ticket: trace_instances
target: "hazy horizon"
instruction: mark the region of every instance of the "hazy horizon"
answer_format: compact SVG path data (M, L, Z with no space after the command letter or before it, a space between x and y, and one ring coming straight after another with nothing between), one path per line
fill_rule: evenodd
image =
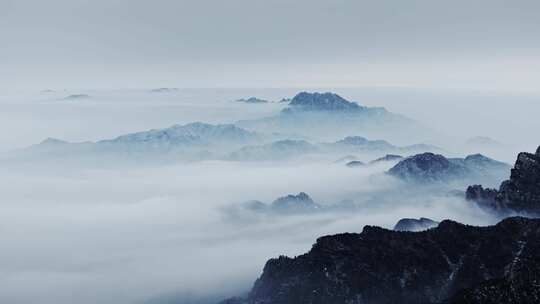
M236 0L224 2L216 1L109 1L55 0L46 2L26 0L0 0L0 37L5 45L0 50L0 89L90 88L207 87L285 87L402 86L432 88L459 88L524 92L539 92L535 81L540 75L540 42L540 22L535 14L540 8L539 2L525 0L509 3L500 0L456 1L445 3L418 0L398 2L392 1L286 1Z

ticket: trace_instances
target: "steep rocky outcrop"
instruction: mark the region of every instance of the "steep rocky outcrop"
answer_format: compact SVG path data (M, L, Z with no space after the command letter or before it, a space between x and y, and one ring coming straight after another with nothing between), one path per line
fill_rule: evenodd
M296 304L300 303L321 304L381 304L400 303L404 304L467 303L538 303L540 299L540 220L516 217L506 219L494 226L484 227L473 227L446 220L442 222L435 228L420 232L398 232L376 227L366 226L361 234L349 233L320 237L308 253L292 258L282 256L268 261L261 277L256 281L248 297L231 299L223 303L236 304Z
M427 218L422 217L422 218L417 219L411 218L406 218L400 219L394 227L393 230L398 231L409 231L414 232L426 230L437 226L440 223Z
M540 146L535 154L523 152L519 154L513 168L509 179L503 182L498 190L485 188L479 185L469 186L466 193L466 198L479 204L480 206L500 211L524 213L528 213L536 215L540 215Z

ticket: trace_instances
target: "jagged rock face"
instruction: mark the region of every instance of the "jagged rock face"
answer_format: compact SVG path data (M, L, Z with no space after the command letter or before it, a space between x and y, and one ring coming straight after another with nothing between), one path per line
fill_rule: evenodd
M297 212L308 211L318 209L318 205L313 201L309 195L303 192L298 193L300 194L294 195L289 195L279 198L272 202L271 207L272 211L285 212Z
M498 192L496 189L484 188L480 185L472 185L467 188L465 196L467 200L476 202L482 207L486 207L494 209L501 210L505 207L501 204L496 204L496 199Z
M540 287L540 220L516 217L507 219L494 226L486 227L473 227L446 220L436 228L421 232L397 232L375 227L366 226L361 234L350 233L321 237L308 253L294 258L282 257L268 261L261 276L246 299L235 299L225 303L260 304L296 304L300 303L321 304L388 304L392 303L413 304L422 303L426 304L443 302L454 303L538 303ZM503 294L516 301L497 301L504 299ZM469 300L482 297L482 301L476 302ZM459 302L466 298L470 302Z
M440 223L427 218L423 218L423 217L419 219L408 218L400 219L396 225L394 226L393 230L398 231L409 231L414 232L426 230L437 226Z
M538 150L536 154L526 153L524 152L519 154L514 167L511 171L510 179L503 182L498 191L493 189L485 189L481 186L477 185L468 187L466 195L467 199L474 201L485 207L498 210L503 210L515 212L522 212L536 214L540 214L540 154Z
M351 102L334 93L315 93L301 92L294 97L289 104L290 108L295 109L306 111L337 111L358 110L363 108L356 103Z
M510 179L502 183L499 191L498 200L502 201L515 210L532 209L536 211L540 211L540 154L520 153L513 169L512 168Z

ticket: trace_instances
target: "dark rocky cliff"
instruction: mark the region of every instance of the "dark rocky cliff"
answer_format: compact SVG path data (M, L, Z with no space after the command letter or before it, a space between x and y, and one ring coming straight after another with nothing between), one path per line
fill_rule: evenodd
M540 215L540 146L535 154L523 152L519 154L515 163L514 167L511 171L510 179L503 182L498 190L494 189L484 188L479 185L475 185L468 187L466 194L467 199L473 201L486 208L504 212L509 212L526 213L536 215Z
M282 256L268 261L261 276L255 283L247 298L230 299L223 303L238 304L298 304L302 303L319 304L383 304L398 303L402 304L435 303L540 303L540 220L515 217L504 220L495 226L483 227L468 226L447 220L442 222L436 228L421 232L397 232L367 225L361 234L350 233L321 237L307 254L292 258Z

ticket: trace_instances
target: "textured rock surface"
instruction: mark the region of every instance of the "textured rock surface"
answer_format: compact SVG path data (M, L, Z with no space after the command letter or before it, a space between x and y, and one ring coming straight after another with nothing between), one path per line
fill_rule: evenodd
M423 218L423 217L419 219L407 218L405 218L398 221L398 222L393 229L393 230L398 231L409 231L414 232L426 230L437 226L440 223L427 218Z
M503 182L498 190L492 189L486 189L479 185L470 186L467 190L466 195L467 199L477 202L481 206L497 210L504 210L514 212L522 212L536 214L540 214L540 146L535 154L523 152L519 154L513 169L511 171L510 179Z
M540 275L540 220L516 217L505 220L494 226L484 227L473 227L446 220L436 228L421 232L397 232L376 227L366 226L361 234L350 233L321 237L308 253L294 258L282 257L268 261L263 272L246 299L232 299L223 303L262 304L296 304L300 303L321 304L381 304L400 303L404 304L431 303L539 303Z

